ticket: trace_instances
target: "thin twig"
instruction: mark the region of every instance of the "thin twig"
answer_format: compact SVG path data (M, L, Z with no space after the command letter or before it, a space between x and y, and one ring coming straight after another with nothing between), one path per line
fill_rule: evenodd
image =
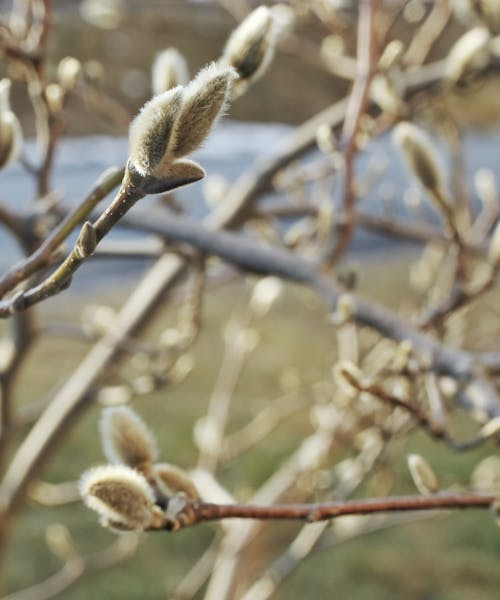
M335 267L347 248L354 232L356 217L356 198L354 176L354 163L357 152L357 137L361 119L365 112L367 106L371 82L374 75L378 58L378 53L376 33L376 17L380 4L379 0L364 0L360 2L358 28L358 69L352 92L350 96L343 128L342 135L344 173L343 180L343 207L345 219L345 225L326 263L326 267Z
M51 263L53 254L64 240L68 237L75 227L82 222L104 197L120 183L123 177L123 169L113 169L101 175L86 198L77 206L69 212L63 220L51 233L37 250L30 256L10 269L0 280L0 297L33 274Z
M498 496L489 494L463 493L443 493L443 494L424 496L404 496L355 500L306 504L284 504L271 506L249 505L251 504L224 505L200 502L194 502L186 506L185 511L177 520L173 520L167 523L165 529L170 530L177 530L203 522L231 519L280 520L301 520L310 523L337 518L348 515L362 515L379 513L438 510L488 509L498 500Z

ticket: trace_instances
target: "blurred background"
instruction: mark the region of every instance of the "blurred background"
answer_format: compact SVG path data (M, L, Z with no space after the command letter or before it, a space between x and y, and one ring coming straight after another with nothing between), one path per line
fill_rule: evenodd
M92 91L68 97L62 139L55 154L53 188L70 205L81 199L104 168L126 162L128 122L151 95L151 66L157 51L174 46L187 58L191 75L218 56L239 19L260 2L156 0L53 0L53 29L48 46L47 77L56 79L58 63L66 56L77 57ZM272 596L283 599L315 598L441 600L497 599L500 586L500 535L489 514L467 514L409 523L358 537L354 535L344 544L325 541ZM256 160L273 154L296 126L345 96L352 84L329 67L337 55L340 70L344 59L356 53L357 3L339 0L309 1L283 2L283 16L291 6L297 17L296 27L278 51L266 75L230 107L229 113L195 157L208 173L206 181L180 191L176 197L188 214L199 217L209 210L210 185L225 190ZM277 397L293 388L301 392L328 375L337 354L333 346L334 328L319 299L295 286L285 285L279 300L265 317L252 326L260 349L250 357L235 392L230 431L235 431ZM61 568L61 557L53 550L54 522L67 528L81 552L94 552L114 541L114 535L102 529L76 498L74 482L84 468L103 461L97 433L100 408L96 405L80 420L43 474L43 480L52 484L68 481L70 502L60 507L37 501L35 492L17 528L8 562L8 591L33 585ZM82 267L69 290L40 306L38 315L48 334L31 355L16 392L16 400L29 416L34 404L48 402L87 350L88 343L75 332L88 317L89 302L116 312L150 262L144 257L117 263L102 257ZM203 329L185 364L186 372L165 389L144 390L133 404L155 432L164 460L189 468L196 460L197 450L192 427L211 393L223 355L227 317L248 304L256 278L242 277L223 286L214 284L204 306ZM168 598L214 535L212 527L202 526L173 535L145 534L133 556L109 570L94 569L56 597L71 599ZM478 168L500 175L498 79L497 73L418 106L418 114L428 129L436 132L443 113L460 122L464 153L464 178L474 207L481 203L473 182ZM395 309L407 298L412 266L422 247L410 242L391 242L376 233L358 234L341 269L346 278L356 277L359 290ZM407 437L394 440L377 477L360 488L371 495L414 492L403 456L416 450L431 458L445 486L465 485L475 465L499 448L480 448L460 457L415 430ZM356 167L365 190L360 206L375 215L400 216L405 222L412 218L411 202L422 195L402 167L403 162L385 134L358 156ZM298 412L264 446L223 468L220 479L244 499L292 452L309 427L305 414ZM298 530L295 524L268 524L246 556L244 580L252 581ZM389 11L404 5L392 27L392 36L406 43L437 4L423 1L389 2L383 3ZM1 175L1 194L7 206L23 209L31 206L36 190L21 165L14 165ZM428 62L445 57L451 45L474 24L461 2L429 52ZM487 312L474 314L468 324L485 348L498 338L498 309L490 297ZM35 133L32 108L24 85L14 80L11 102L28 139ZM173 293L171 310L159 318L145 336L153 341L159 331L175 328L185 289ZM0 266L4 269L21 255L15 243L0 231ZM111 389L123 384L124 375L112 369L104 384ZM436 143L444 164L452 164L453 158L441 137ZM129 365L128 380L144 371L140 355ZM27 160L37 156L36 144L27 139ZM330 31L315 9L336 20ZM436 215L424 207L424 222L435 225ZM12 600L38 600L37 591L33 596L13 595ZM148 198L144 205L156 211L158 198ZM130 233L118 231L111 238L130 240ZM319 156L317 148L305 158L306 164ZM11 2L0 2L4 16L11 7ZM460 432L468 433L467 424L459 423ZM3 66L2 76L13 75Z

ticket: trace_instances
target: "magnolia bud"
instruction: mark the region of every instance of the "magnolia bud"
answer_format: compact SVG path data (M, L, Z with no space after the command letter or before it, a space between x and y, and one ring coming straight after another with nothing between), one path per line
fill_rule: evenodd
M403 153L409 168L420 181L423 186L429 190L434 191L441 189L442 185L442 171L431 141L428 137L421 129L409 122L401 122L395 128L393 134L393 140Z
M172 152L175 157L182 157L194 151L201 145L220 116L224 111L232 83L237 76L236 72L231 68L222 68L213 63L200 71L197 75L183 91L182 102L176 122L176 132Z
M64 91L61 85L57 83L52 83L47 85L45 89L45 98L49 109L52 114L56 114L61 112L63 108L64 100Z
M154 474L159 482L165 489L166 494L170 495L181 492L186 494L191 499L196 499L201 496L195 486L187 474L180 468L167 463L154 464L153 470Z
M490 54L489 46L490 38L490 33L485 27L476 27L468 31L457 40L450 50L446 59L444 76L451 83L459 85L464 83L473 72L486 66L488 62Z
M155 96L179 85L186 85L189 80L189 74L186 60L178 50L174 48L169 48L157 54L152 66L152 89Z
M255 315L261 317L268 313L271 308L283 292L283 285L280 279L272 276L268 276L261 279L256 283L253 289L249 304L252 311Z
M61 86L64 90L70 90L74 88L77 83L81 73L81 64L79 60L69 56L62 59L59 63L57 69L58 80Z
M381 70L387 70L389 69L399 62L403 55L404 51L404 45L402 41L398 39L394 39L387 44L384 49L379 59L378 64L378 68Z
M128 166L129 175L133 183L144 193L157 193L169 190L201 179L204 175L203 169L192 161L179 159L195 150L206 138L217 119L223 111L233 80L237 74L231 69L218 67L213 63L202 70L185 88L178 86L155 97L145 104L130 127L130 146Z
M175 122L181 102L182 88L178 86L154 98L145 104L131 125L130 130L130 142L129 163L141 176L152 176L155 172L165 159L169 147L172 143Z
M417 454L410 454L407 458L408 466L414 483L420 493L424 495L435 493L438 491L439 487L437 478L433 470L425 459L421 456Z
M131 409L125 406L109 407L103 411L100 426L104 453L110 462L123 463L134 468L147 470L156 457L156 445L153 435L139 416Z
M485 458L476 466L471 476L471 485L474 490L485 493L500 493L500 456L496 455L492 455Z
M266 70L273 56L276 39L273 14L268 7L260 6L248 15L232 33L223 52L222 63L234 67L240 78L235 85L234 95L238 96L244 91L249 83L259 78Z
M18 158L21 151L22 141L22 133L20 124L15 114L11 111L9 98L11 85L10 79L2 79L0 82L0 168L5 167Z
M499 416L492 419L485 424L481 429L479 433L479 437L485 439L497 436L500 434L500 416Z
M108 465L95 468L84 473L80 481L80 493L87 506L99 514L103 523L109 522L116 524L114 528L133 530L143 530L151 525L155 516L155 500L153 492L144 476L129 467Z

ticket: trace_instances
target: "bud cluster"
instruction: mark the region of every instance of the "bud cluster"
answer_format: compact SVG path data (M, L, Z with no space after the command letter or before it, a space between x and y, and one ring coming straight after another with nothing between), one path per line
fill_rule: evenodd
M100 521L103 526L119 531L171 528L175 527L175 522L188 503L197 499L199 495L196 488L186 473L178 467L165 463L153 464L157 457L156 443L152 434L140 417L127 406L106 408L101 421L101 433L105 455L112 464L96 467L84 473L80 482L80 491L85 503L100 515Z
M158 193L196 181L204 177L204 171L198 164L183 157L197 149L204 141L216 121L223 112L228 99L232 83L237 76L232 68L218 66L213 63L199 72L197 76L185 87L179 85L155 97L145 104L130 127L130 146L128 166L129 176L134 186L144 193Z

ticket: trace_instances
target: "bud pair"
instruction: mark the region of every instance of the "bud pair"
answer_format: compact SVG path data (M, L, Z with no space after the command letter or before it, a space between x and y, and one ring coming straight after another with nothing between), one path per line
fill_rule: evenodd
M222 68L212 64L205 68L185 87L177 86L155 97L143 106L130 128L130 148L128 166L129 179L134 186L144 193L160 193L196 181L204 177L204 171L197 163L183 158L200 146L223 111L236 73L232 68Z

